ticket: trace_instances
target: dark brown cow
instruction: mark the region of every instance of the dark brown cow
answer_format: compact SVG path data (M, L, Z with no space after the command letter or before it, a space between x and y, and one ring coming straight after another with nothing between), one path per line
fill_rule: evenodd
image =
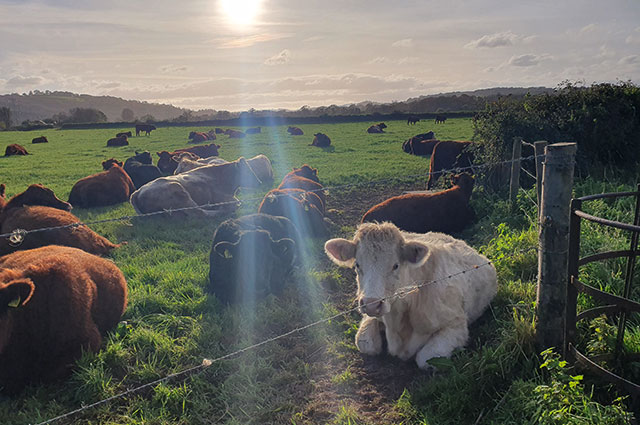
M373 125L367 128L367 133L374 134L376 134L383 133L383 129L378 126L380 125Z
M120 137L124 136L128 137L132 137L132 132L130 131L126 131L128 132L120 132L116 134L116 137Z
M48 143L48 141L46 137L45 136L41 136L32 139L32 144L43 143Z
M0 184L0 213L1 213L7 203L5 195L5 191L6 187L5 184ZM0 222L1 224L1 220Z
M434 146L432 155L430 161L429 177L427 185L427 189L432 189L436 182L443 173L443 170L450 170L456 168L469 167L473 162L473 153L468 151L468 147L473 143L469 141L440 141ZM464 170L470 173L472 170Z
M322 133L316 133L314 136L313 142L310 146L322 147L326 147L330 146L331 142L330 138L326 135Z
M19 251L0 258L0 386L7 395L17 393L30 383L41 381L49 382L62 379L69 375L71 368L84 352L96 352L100 349L103 336L118 323L127 305L127 283L122 273L114 263L78 249L53 245L31 250Z
M294 168L288 175L292 174L306 178L314 181L315 182L319 183L318 170L309 166L308 164L304 164L301 168Z
M306 164L299 168L295 168L284 177L277 189L301 189L307 192L315 194L321 200L321 204L317 205L319 210L324 214L326 205L326 197L323 186L319 183L317 175L317 169L313 169Z
M196 132L192 131L189 135L189 139L190 139L189 143L201 143L205 141L212 140L216 140L216 136L214 131L204 132Z
M135 126L136 136L140 136L140 132L145 132L148 137L153 129L154 130L157 128L153 125L147 124L136 124Z
M196 155L189 152L172 152L162 151L157 153L159 158L157 164L157 168L164 174L173 175L178 166L182 156L185 155L191 159L196 160L200 158Z
M112 138L107 141L107 147L116 147L125 146L129 145L129 143L126 136L122 136L118 137Z
M5 154L5 156L20 155L29 155L29 154L23 146L16 144L11 144L6 147Z
M431 155L435 146L441 140L435 139L421 139L414 137L404 142L402 146L404 151L410 154L421 156L427 156Z
M402 230L418 233L436 232L451 233L461 231L473 220L474 214L470 207L469 202L473 187L473 178L466 173L452 177L452 181L455 186L449 189L435 193L419 193L400 195L386 200L370 209L362 218L362 222L391 222Z
M74 206L85 208L112 205L128 201L131 194L135 191L135 187L130 177L118 163L111 160L103 162L103 167L108 167L110 162L112 165L107 170L81 179L73 186L69 196L69 202Z
M435 139L435 134L433 131L429 131L429 132L416 135L409 139L405 141L402 145L403 151L407 153L413 154L412 145L415 141L419 142L424 140ZM429 156L431 153L429 151ZM432 147L431 150L432 152Z
M437 124L439 123L443 123L443 125L446 121L447 117L443 115L436 115L435 119L435 123Z
M411 125L415 124L421 120L418 117L414 116L409 116L407 121L407 125L411 124Z
M208 145L195 146L188 148L177 149L176 151L172 152L163 151L161 152L156 152L159 158L157 166L164 174L173 174L177 167L180 159L175 158L176 155L187 152L194 154L195 157L191 157L190 159L196 160L200 158L206 158L219 155L218 149L222 146L213 143Z
M244 132L232 129L228 129L224 132L230 137L228 138L245 138L246 134Z
M215 134L224 134L224 130L221 128L215 128L214 130Z
M297 127L288 126L287 131L290 135L302 135L304 134L303 130Z

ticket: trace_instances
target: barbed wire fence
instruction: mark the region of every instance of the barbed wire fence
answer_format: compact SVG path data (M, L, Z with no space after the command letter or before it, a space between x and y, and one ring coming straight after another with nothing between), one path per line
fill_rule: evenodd
M48 425L66 419L70 419L82 413L163 383L180 378L186 378L202 372L214 364L243 354L247 352L289 336L331 321L354 312L360 311L364 306L376 304L382 301L391 301L411 295L426 287L447 281L454 278L494 264L494 260L488 260L469 268L458 271L436 279L422 282L415 282L411 285L402 288L390 296L365 304L338 312L330 316L293 329L286 332L221 356L212 359L204 358L200 364L194 366L122 392L112 396L84 406L47 420L35 425ZM538 247L530 247L516 252L507 257L503 257L501 260L532 252L538 252Z
M23 229L15 229L7 233L0 234L0 238L7 238L12 245L17 245L21 244L25 237L30 234L55 230L58 230L116 222L128 222L135 218L141 218L165 215L169 215L179 212L185 212L195 210L209 209L231 205L240 205L244 203L259 202L264 198L259 197L203 204L195 206L168 209L146 213L140 213L105 219L88 221L83 222L81 221L65 225L44 227L40 228L27 230ZM459 167L414 175L410 175L340 185L326 186L321 189L310 190L304 191L313 193L328 190L336 190L380 184L397 181L398 179L423 178L428 177L433 174L460 173L467 171L474 171L486 168L509 164L514 162L514 159L502 161ZM532 155L519 160L536 159L536 155ZM271 195L277 197L289 196L285 194Z
M191 367L109 397L39 423L36 425L45 425L69 419L89 410L126 397L170 380L184 378L203 371L214 364L243 354L249 351L311 328L331 321L337 318L360 310L364 306L358 306L337 313L330 316L293 329L289 331L224 355L212 359L204 358L200 364ZM113 218L74 223L65 225L45 227L30 230L16 229L8 233L0 234L0 238L8 238L10 243L18 245L29 235L34 233L114 222L130 221L135 218L140 218L170 214L177 212L208 208L213 208L233 204L240 204L261 201L263 197L212 203L195 206L122 216ZM472 268L461 270L434 280L423 282L416 282L383 299L389 301L410 295L427 286L439 283L493 264L493 259L477 265ZM335 190L379 184L396 181L406 178L427 178L436 172L429 172L418 175L412 175L374 180L363 182L329 186L308 192L314 192L322 190ZM467 171L477 171L485 168L500 166L513 163L514 159L502 161L459 167L437 171L441 175L447 173L459 173ZM532 247L514 253L501 259L510 258L530 252L538 251L539 247ZM544 158L544 155L532 155L516 161Z

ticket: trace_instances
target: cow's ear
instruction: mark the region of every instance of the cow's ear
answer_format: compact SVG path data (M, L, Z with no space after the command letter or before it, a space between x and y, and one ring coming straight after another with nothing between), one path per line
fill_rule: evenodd
M1 315L8 310L13 308L17 308L26 304L29 302L35 289L33 282L29 279L24 278L22 279L17 279L10 282L1 289L0 290L0 315Z
M6 184L0 184L0 197L4 197L5 193L6 186L4 185Z
M327 241L325 244L325 251L328 257L336 264L343 267L352 267L355 261L356 245L354 242L340 238L336 238Z
M292 239L284 238L272 243L272 247L277 256L283 260L288 264L292 264L295 256L295 243Z
M423 265L427 258L428 254L428 247L422 243L414 241L412 241L404 244L401 249L401 259L407 262L411 265L419 266Z
M233 258L235 252L236 244L227 241L223 241L215 245L214 250L216 254L224 258L229 259Z

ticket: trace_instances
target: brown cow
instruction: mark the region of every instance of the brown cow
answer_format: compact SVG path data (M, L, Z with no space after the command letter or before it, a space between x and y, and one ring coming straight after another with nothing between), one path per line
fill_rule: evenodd
M32 144L43 143L48 143L48 141L46 137L45 136L41 136L32 139Z
M6 147L5 154L5 156L20 155L29 155L29 154L24 147L18 144L11 144Z
M314 181L315 182L319 183L318 170L309 166L308 164L304 164L301 168L295 168L287 175L291 174L303 177Z
M101 236L85 226L71 227L53 229L25 235L20 244L16 245L10 243L5 239L0 239L0 256L18 250L32 249L48 245L63 245L78 248L95 255L106 255L121 245L112 243L107 239ZM77 217L64 210L43 206L28 206L6 209L0 214L0 233L10 233L16 229L31 230L52 227L69 226L82 221Z
M209 133L201 132L195 132L193 131L189 133L189 137L190 141L187 143L201 143L208 140L216 140L216 136L214 132L213 131L207 132Z
M162 151L157 153L159 158L157 164L158 169L165 174L174 174L175 170L177 169L178 165L182 158L188 158L192 160L196 160L200 157L190 152L172 152Z
M326 147L330 146L331 142L330 138L326 135L322 133L316 133L314 136L313 142L310 146L322 147Z
M246 134L244 132L232 129L228 129L224 132L230 137L228 138L245 138Z
M431 155L436 144L441 141L437 139L430 139L418 140L417 141L415 137L410 139L403 143L403 150L408 153L413 155L420 156L427 156Z
M383 129L378 126L380 125L372 125L367 129L367 133L374 134L383 133Z
M13 208L20 208L27 205L34 205L50 207L66 211L70 211L72 209L72 205L56 197L52 190L40 184L32 184L22 193L15 195L6 202L2 211L3 213L8 211ZM3 187L2 193L4 194L4 185L0 185Z
M418 233L435 232L451 233L463 230L473 219L474 215L470 207L469 202L473 187L473 178L466 173L452 177L452 182L455 186L449 189L435 193L416 193L402 195L390 198L373 207L363 215L362 222L392 222L402 230Z
M135 127L136 136L140 136L140 132L145 132L148 137L153 129L154 130L157 128L153 125L147 124L136 124Z
M112 138L107 141L107 147L116 147L125 146L129 145L129 143L126 136L122 136L118 137Z
M303 130L297 127L294 127L290 126L287 128L287 132L291 135L293 136L298 135L302 135L304 134Z
M73 365L81 356L83 352L98 352L102 343L102 337L118 323L127 306L127 283L122 273L114 263L75 248L54 246L16 252L0 258L0 385L5 393L14 394L30 383L40 381L49 382L65 378Z
M301 169L295 169L286 175L277 189L288 189L292 188L301 189L307 192L317 195L321 202L318 208L324 215L326 204L326 197L323 186L318 182L299 175L295 172L300 172Z
M5 184L0 184L0 213L1 213L5 206L7 202L6 203L5 191L6 187ZM0 222L1 224L1 220Z
M432 189L436 182L443 173L443 170L450 170L455 168L468 167L473 163L473 153L468 151L468 147L473 143L469 141L439 141L434 147L430 162L429 178L427 184L427 189Z
M81 179L73 186L69 196L69 202L75 206L85 208L112 205L128 201L131 194L135 191L135 187L131 179L118 162L114 160L108 160L103 162L103 167L111 167L104 171Z
M328 231L324 219L323 214L318 207L321 203L320 198L313 193L304 191L300 189L274 189L266 194L259 207L258 212L271 215L287 217L294 223L303 236L320 237L328 237Z

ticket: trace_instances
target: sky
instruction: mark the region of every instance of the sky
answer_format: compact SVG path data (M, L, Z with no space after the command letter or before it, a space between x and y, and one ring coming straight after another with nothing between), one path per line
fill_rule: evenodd
M304 105L316 106L366 101L386 102L424 95L502 86L555 86L566 80L586 83L625 81L640 83L640 0L470 0L424 1L339 0L0 0L0 94L50 90L59 90L171 104L192 109L236 110L275 108L298 109Z

